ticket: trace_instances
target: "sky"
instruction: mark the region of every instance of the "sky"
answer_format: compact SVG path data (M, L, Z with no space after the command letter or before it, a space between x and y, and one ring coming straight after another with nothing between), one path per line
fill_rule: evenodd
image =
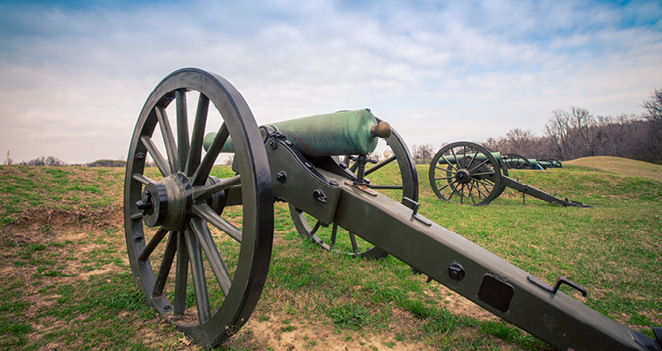
M553 111L581 107L599 116L642 115L642 104L656 88L662 88L662 1L569 1L561 0L435 1L379 0L371 1L289 0L237 1L192 0L188 1L14 1L0 0L0 161L8 150L15 163L51 155L69 163L83 163L101 159L125 159L139 112L151 91L169 73L183 67L198 67L222 75L242 93L259 124L348 109L370 108L376 116L389 122L409 146L429 144L437 148L446 143L462 140L479 141L502 136L515 127L541 135Z

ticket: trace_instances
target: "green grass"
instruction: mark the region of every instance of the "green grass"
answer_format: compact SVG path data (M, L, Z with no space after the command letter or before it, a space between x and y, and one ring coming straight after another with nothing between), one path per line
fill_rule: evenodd
M123 169L23 167L0 167L0 243L3 247L0 256L0 349L36 350L41 349L191 350L197 347L144 303L144 298L134 284L126 256L121 210ZM510 176L547 192L590 204L593 208L563 208L527 196L524 204L521 195L508 190L486 207L450 205L435 198L427 182L427 165L418 166L420 186L420 214L458 233L549 283L563 275L585 287L590 294L585 299L568 287L561 289L602 313L650 336L650 326L662 326L662 264L659 253L662 249L662 181L579 165L545 171L512 171ZM298 342L296 349L323 350L334 344L367 349L494 350L506 349L549 350L547 345L514 326L482 314L482 310L466 302L435 282L425 283L426 277L412 274L407 265L390 256L378 261L356 259L336 252L326 252L314 244L303 241L293 227L288 208L284 203L275 203L275 240L269 274L259 303L247 325L218 349L225 350L275 350L288 348L287 343ZM371 175L373 181L388 182L398 177L395 171ZM229 167L214 167L213 176L227 177L233 174ZM241 211L230 209L228 217L241 217ZM149 169L149 176L158 179L158 170ZM230 265L237 258L229 256Z

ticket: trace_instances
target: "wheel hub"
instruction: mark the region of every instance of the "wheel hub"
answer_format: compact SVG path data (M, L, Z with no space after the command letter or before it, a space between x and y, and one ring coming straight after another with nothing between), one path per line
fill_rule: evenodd
M144 222L147 226L152 227L161 226L165 229L170 230L182 230L191 214L192 202L192 187L187 177L180 173L162 179L161 183L155 183L146 185L143 191L142 199L135 204L141 210Z
M461 184L466 184L470 182L471 180L471 174L468 170L464 169L460 169L456 174L455 177L456 181Z

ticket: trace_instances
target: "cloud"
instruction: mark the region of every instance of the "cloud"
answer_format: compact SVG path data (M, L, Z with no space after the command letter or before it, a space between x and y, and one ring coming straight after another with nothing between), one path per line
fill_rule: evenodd
M620 5L598 2L548 1L449 2L367 1L309 1L305 6L277 0L258 2L202 1L174 2L124 2L114 6L87 2L68 2L54 5L50 2L0 4L0 150L10 149L15 160L25 160L44 155L54 155L68 162L86 162L101 158L117 158L126 153L136 118L148 94L165 75L181 67L201 67L224 75L244 95L260 123L344 109L369 107L397 128L408 144L437 144L458 140L477 140L504 135L512 127L541 131L552 110L581 105L598 114L638 113L641 101L662 81L662 6L656 2L639 2Z

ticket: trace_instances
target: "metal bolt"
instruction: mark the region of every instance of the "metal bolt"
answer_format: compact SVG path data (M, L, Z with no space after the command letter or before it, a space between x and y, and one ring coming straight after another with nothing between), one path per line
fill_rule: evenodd
M322 190L318 189L315 189L313 193L313 197L317 200L323 203L327 203L327 199L325 195Z
M144 235L142 234L135 234L134 237L134 241L139 242L140 242L144 239Z
M169 305L165 305L163 308L164 311L169 311L172 307Z
M460 281L464 279L465 275L465 272L463 268L460 264L456 263L453 263L449 265L448 272L450 278L454 280Z
M276 176L276 180L280 183L282 184L286 183L287 179L287 175L286 172L282 171L279 171Z
M336 187L340 185L339 182L338 182L335 180L330 180L329 183L330 186L335 187Z

